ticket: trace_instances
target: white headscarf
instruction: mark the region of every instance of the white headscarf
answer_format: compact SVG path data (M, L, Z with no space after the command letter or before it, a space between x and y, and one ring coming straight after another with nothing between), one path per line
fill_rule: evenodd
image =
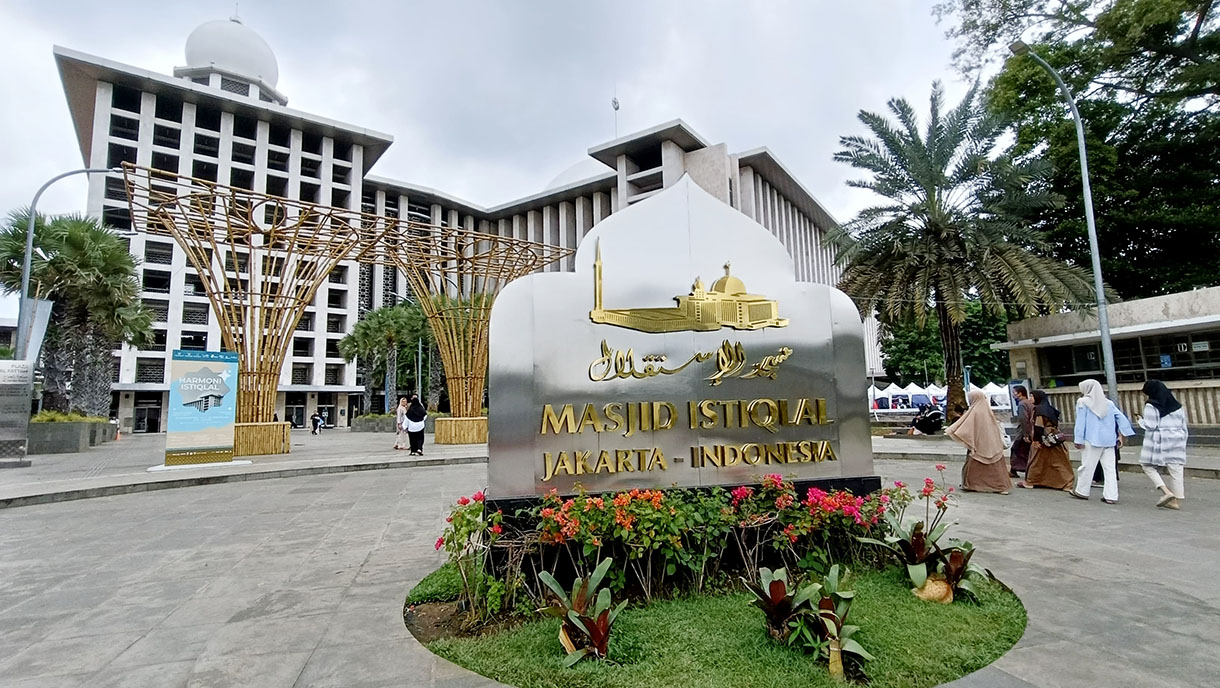
M1083 396L1077 402L1078 405L1083 404L1095 415L1099 418L1104 418L1109 406L1109 401L1105 395L1101 385L1098 381L1090 379L1086 379L1078 386Z

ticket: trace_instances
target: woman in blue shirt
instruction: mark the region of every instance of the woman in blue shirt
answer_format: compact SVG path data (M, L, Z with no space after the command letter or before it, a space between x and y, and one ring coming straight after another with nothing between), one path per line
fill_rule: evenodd
M1108 504L1116 504L1118 499L1118 487L1115 456L1115 447L1123 444L1122 436L1133 436L1135 432L1129 420L1113 402L1105 397L1100 382L1090 379L1082 382L1079 387L1082 394L1076 405L1076 418L1074 428L1074 444L1081 452L1081 466L1077 473L1076 486L1071 496L1085 500L1089 499L1093 472L1100 461L1104 477L1102 501Z

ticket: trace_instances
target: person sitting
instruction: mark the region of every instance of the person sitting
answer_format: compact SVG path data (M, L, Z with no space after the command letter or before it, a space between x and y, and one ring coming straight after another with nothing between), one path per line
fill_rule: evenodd
M918 412L911 424L909 434L916 435L929 435L939 433L942 429L944 421L944 417L941 411L937 408L929 404L920 404Z

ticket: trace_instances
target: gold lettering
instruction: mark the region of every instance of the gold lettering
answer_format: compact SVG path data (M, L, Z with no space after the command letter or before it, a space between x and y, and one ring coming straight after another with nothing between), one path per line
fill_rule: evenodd
M603 429L603 425L597 414L593 404L586 404L582 416L578 432L583 432L586 427L592 428L594 432L600 433Z
M811 404L809 399L803 398L798 401L797 409L794 415L793 425L801 425L808 419L809 425L817 425L816 410L813 404Z
M616 471L610 452L601 449L594 472L595 473L602 473L604 468L606 473L615 473Z
M749 443L741 446L740 450L743 460L750 465L757 465L762 457L762 452L758 444ZM751 451L754 454L751 456Z
M805 463L814 460L813 445L815 443L808 441L800 441L797 448L800 455L800 462Z
M701 446L697 448L699 458L698 462L700 466L705 466L709 462L716 467L720 467L724 465L722 452L720 447L713 447ZM693 453L696 448L691 448Z
M649 450L647 449L636 449L635 451L638 470L642 472L648 470L646 462Z
M689 429L697 429L696 421L697 407L697 402L691 400L688 404Z
M667 464L663 452L658 448L653 448L647 467L647 471L660 470L667 470Z
M715 427L719 419L719 415L714 407L720 402L713 400L703 400L699 404L701 414L700 427L706 429Z
M734 445L717 447L724 457L723 465L727 467L735 466L741 462L743 455L741 449Z
M607 421L604 427L604 431L616 432L623 428L624 420L622 413L622 404L618 402L607 403L603 408L603 413Z
M629 472L634 471L634 468L630 462L631 456L631 450L615 450L614 452L617 465L617 472Z
M553 476L554 472L554 466L552 454L549 452L544 452L544 473L543 482L549 482Z
M639 425L639 417L638 404L631 402L626 402L627 427L623 437L630 437L634 435Z
M777 463L785 463L782 449L783 445L779 444L773 445L769 444L763 446L764 454L764 462L768 464Z
M825 398L818 398L816 401L818 424L823 425L828 424L827 415L827 404Z
M566 433L573 434L577 432L573 408L571 404L564 405L560 414L556 414L551 404L547 404L543 408L542 422L540 434L548 434L548 426L554 434L560 434L560 427L566 427Z
M675 406L668 402L654 402L652 411L653 426L655 430L667 430L673 428L677 417L677 410ZM662 411L664 409L666 418L662 418Z
M756 425L763 428L772 433L776 432L775 424L777 418L783 418L779 413L779 408L775 401L768 399L756 399L748 403L747 410L750 420ZM766 415L760 418L761 414L757 413L761 409L766 409Z
M639 402L639 407L640 407L638 416L640 424L641 431L652 431L652 404L649 402Z
M594 472L587 461L592 452L586 451L574 451L576 473L577 475L586 474L590 474Z

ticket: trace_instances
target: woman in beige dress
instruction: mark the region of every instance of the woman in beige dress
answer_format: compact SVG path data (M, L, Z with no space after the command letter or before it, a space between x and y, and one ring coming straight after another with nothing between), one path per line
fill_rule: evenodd
M405 450L410 449L406 415L408 408L408 401L406 397L401 397L398 405L396 409L396 428L397 432L396 439L394 446L394 450Z
M979 389L968 393L969 407L959 419L946 429L946 434L966 447L967 457L962 473L962 488L968 491L1008 494L1012 486L1005 458L1006 449L1002 435L1003 431L992 411L986 394Z
M1074 470L1071 465L1066 444L1071 439L1060 435L1058 429L1060 412L1052 406L1046 393L1042 390L1036 390L1033 394L1034 404L1032 442L1025 482L1018 483L1018 487L1029 488L1038 487L1069 491L1075 480ZM1053 441L1047 442L1048 436Z

